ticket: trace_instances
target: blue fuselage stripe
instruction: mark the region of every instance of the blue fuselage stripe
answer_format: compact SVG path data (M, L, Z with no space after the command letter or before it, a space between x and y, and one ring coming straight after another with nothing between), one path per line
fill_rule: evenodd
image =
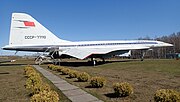
M111 45L126 45L139 44L159 44L156 42L134 42L132 43L107 43L93 44L87 44L73 45L61 45L58 47L73 47L80 46L78 47L89 46L98 46Z

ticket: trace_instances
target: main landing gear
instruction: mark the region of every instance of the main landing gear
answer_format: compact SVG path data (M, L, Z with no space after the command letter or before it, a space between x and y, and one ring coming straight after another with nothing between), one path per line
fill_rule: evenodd
M145 55L148 51L152 51L152 49L147 49L149 50L141 50L141 61L144 61L144 57Z
M141 50L141 61L144 61L145 51Z
M91 61L90 62L94 65L92 66L96 66L98 63L98 62L95 58L91 58ZM105 59L103 58L101 58L102 60L101 64L104 63L105 63Z
M48 63L46 62L55 64L59 63L60 65L60 59L57 59L53 56L58 54L58 49L54 49L54 51L48 55L49 54L46 54L50 49L51 48L47 48L46 50L35 59L35 64L39 64L39 65L43 63Z
M94 59L96 58L91 58L91 62L93 63L93 66L96 66L97 62L98 61Z

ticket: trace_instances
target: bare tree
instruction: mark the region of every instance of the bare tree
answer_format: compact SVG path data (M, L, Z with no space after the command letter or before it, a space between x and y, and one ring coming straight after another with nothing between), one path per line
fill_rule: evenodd
M147 51L145 57L146 58L166 58L167 53L168 54L171 54L180 53L180 32L178 32L176 33L171 34L168 36L163 36L158 38L154 38L154 40L162 41L165 42L173 44L173 47L157 48L156 48L151 51ZM132 51L132 57L135 58L140 58L141 51L139 50L134 50L136 51ZM147 36L143 38L142 37L138 39L141 40L152 40L152 38L151 38Z

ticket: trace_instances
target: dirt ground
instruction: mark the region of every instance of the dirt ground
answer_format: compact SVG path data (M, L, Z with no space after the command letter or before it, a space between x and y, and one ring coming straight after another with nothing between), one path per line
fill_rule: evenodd
M156 90L161 89L173 89L180 92L180 61L174 60L147 60L142 62L140 61L123 61L111 63L100 65L93 67L94 66L89 66L69 67L80 71L84 71L88 73L92 76L102 76L106 78L107 80L107 84L102 88L96 89L98 88L87 88L87 87L89 83L87 81L86 83L76 82L76 79L68 79L67 76L60 75L60 74L56 72L57 75L63 78L71 83L76 85L89 92L102 100L109 102L149 102L153 101L153 97ZM130 83L133 87L134 88L134 92L131 96L127 97L115 97L114 95L114 91L112 87L113 83L115 83L116 82L126 82Z
M24 86L25 84L26 79L23 74L24 71L22 66L5 66L1 65L0 68L0 102L26 102L30 100L29 94L25 88Z
M153 101L153 96L156 90L161 89L173 89L179 91L180 91L180 61L164 60L166 61L152 60L154 61L136 62L131 62L113 63L108 65L104 65L93 68L88 68L86 69L82 67L83 68L76 68L82 71L85 71L89 73L93 76L101 76L105 77L108 81L106 87L103 88L105 89L91 90L96 93L104 99L108 101L125 101L142 102L146 102ZM113 96L114 91L112 89L112 83L116 83L114 82L129 82L134 88L134 94L129 97L123 98L117 98Z
M34 59L20 58L16 58L15 57L16 61L12 63L1 63L0 66L0 102L29 102L30 100L30 92L26 89L25 88L25 84L27 79L28 78L24 77L24 67L29 64L34 64ZM63 95L61 91L57 88L48 80L42 76L43 80L44 81L50 85L51 89L56 91L57 92L58 92L60 100L58 101L61 102L70 102L70 101L67 97Z

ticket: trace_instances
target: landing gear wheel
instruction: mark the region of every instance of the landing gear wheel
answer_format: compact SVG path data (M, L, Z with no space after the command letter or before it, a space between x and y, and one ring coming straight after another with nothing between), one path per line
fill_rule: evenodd
M145 51L141 51L141 61L144 61Z
M96 58L91 58L91 63L92 61L93 66L96 66L97 62L98 61L94 59Z
M96 66L97 62L97 60L93 60L93 65Z

